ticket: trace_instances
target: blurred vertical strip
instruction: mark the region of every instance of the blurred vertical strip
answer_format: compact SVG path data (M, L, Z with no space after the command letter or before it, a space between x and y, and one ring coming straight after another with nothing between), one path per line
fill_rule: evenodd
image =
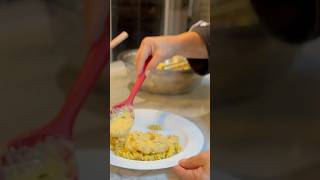
M107 125L106 129L107 129L106 133L107 137L106 135L107 148L108 147L106 152L106 165L107 179L110 179L110 155L109 151L110 147L110 141L109 143L110 137L109 129L110 123L109 125L110 119L109 113L106 113L107 120L106 118ZM107 100L106 98L107 103L106 112L109 112L110 106L110 63L108 63L107 64L107 69L106 73L107 77L107 84L106 82L107 88L107 96L106 94ZM108 33L109 36L106 37L108 37L107 41L110 42L111 27L110 26L111 24L110 19L111 21L110 12L110 8L111 8L110 4L111 4L110 0L106 0L107 4L107 11L106 26ZM108 53L108 57L107 57L109 61L110 62L110 49L111 48L107 49Z
M214 148L214 134L213 136L214 130L214 125L216 120L214 113L215 113L214 104L215 99L214 98L214 78L215 76L213 66L214 68L214 63L213 56L211 55L210 54L208 63L209 67L209 73L211 74L210 83L210 148L210 179L213 179L214 175L214 169L215 167L214 162L215 157ZM213 4L218 0L210 0L210 8L209 12L210 16L209 15L210 23L210 40L212 44L210 47L210 50L211 54L215 53L214 52L213 37L214 36L213 31L214 22L212 21L213 17Z
M86 35L85 33L86 42L89 46L99 38L101 34L105 34L105 40L109 45L110 39L110 0L84 0L85 13ZM106 48L106 58L108 59L108 63L106 63L106 68L103 74L106 78L107 82L105 83L106 87L106 92L107 96L106 102L107 108L105 106L106 112L110 112L108 111L110 104L109 105L110 93L110 48ZM110 164L109 161L109 141L109 114L110 113L106 113L106 143L107 145L106 150L106 154L105 163L107 167L106 170L105 179L109 179Z
M109 21L109 10L110 12L109 5L109 0L84 0L84 11L85 15L86 33L86 40L88 44L91 44L96 41L99 36L102 32L104 28L103 26L105 25L108 27L110 26ZM109 30L111 28L108 28L108 32Z

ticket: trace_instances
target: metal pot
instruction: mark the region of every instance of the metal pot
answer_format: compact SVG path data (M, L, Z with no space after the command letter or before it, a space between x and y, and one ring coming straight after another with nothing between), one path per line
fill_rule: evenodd
M170 95L180 94L187 93L191 91L201 83L202 77L193 72L190 68L189 70L177 70L173 71L169 70L156 70L152 73L150 77L146 79L141 89L147 92L159 94ZM134 63L137 50L133 49L129 50L123 52L119 54L118 59L119 60L123 61L126 67L128 75L130 79L130 86L132 86L136 79L136 72Z

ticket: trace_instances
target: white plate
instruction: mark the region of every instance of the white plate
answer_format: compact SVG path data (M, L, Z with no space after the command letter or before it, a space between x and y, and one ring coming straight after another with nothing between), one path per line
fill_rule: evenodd
M179 136L180 143L182 146L182 151L179 153L169 158L153 161L144 161L130 160L120 157L116 155L110 150L110 164L115 166L129 169L142 170L151 170L169 168L177 165L179 160L193 156L201 152L204 144L204 137L202 133L198 127L188 119L172 113L155 110L147 109L135 109L135 122L132 130L149 131L147 128L148 125L152 124L155 119L159 120L163 129L160 133L167 134L173 134Z

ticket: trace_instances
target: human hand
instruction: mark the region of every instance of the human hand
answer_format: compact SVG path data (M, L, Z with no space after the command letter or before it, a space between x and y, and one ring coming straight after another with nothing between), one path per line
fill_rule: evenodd
M147 67L146 72L152 71L156 68L158 64L166 59L170 58L175 55L178 55L190 58L198 58L207 57L208 53L205 44L199 35L195 32L188 32L177 35L171 36L161 36L147 37L143 39L137 52L136 59L136 64L137 74L141 73L145 62L148 57L153 56Z
M207 151L187 159L181 160L177 166L173 167L173 170L180 179L185 180L209 180L210 178L210 153L211 152Z
M152 58L147 67L146 72L149 71L154 70L158 64L166 59L170 58L174 56L175 52L179 45L177 42L177 36L157 36L155 37L148 37L144 38L137 52L136 59L136 68L139 75L142 71L142 69L146 59L150 56L152 56Z

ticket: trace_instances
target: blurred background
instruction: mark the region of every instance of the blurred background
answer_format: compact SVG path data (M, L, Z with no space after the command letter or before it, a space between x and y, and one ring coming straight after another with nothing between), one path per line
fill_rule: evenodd
M213 17L211 21L214 25L213 34L213 69L215 76L213 81L214 91L211 95L213 99L214 122L213 127L214 157L214 173L213 179L238 180L268 180L319 179L320 161L318 154L320 146L319 121L320 117L319 108L320 98L319 94L320 86L319 72L320 43L319 39L315 37L319 21L315 18L320 6L314 1L284 1L214 0L212 6Z
M2 151L7 141L21 133L25 133L43 125L55 117L63 103L88 53L90 47L103 30L105 18L109 9L109 1L101 0L70 0L66 1L60 0L0 0L0 74L1 78L0 113L2 117L0 121L0 145ZM75 129L76 151L79 157L79 167L80 177L86 179L96 177L95 179L105 179L106 173L104 168L106 163L104 159L107 145L106 140L106 122L105 113L108 101L106 93L97 88L88 98L78 118Z

